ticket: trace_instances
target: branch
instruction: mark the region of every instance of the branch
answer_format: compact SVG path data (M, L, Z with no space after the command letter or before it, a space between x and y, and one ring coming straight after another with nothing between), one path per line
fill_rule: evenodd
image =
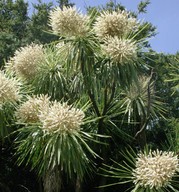
M149 81L148 80L147 93L148 99L147 110L146 119L140 130L135 134L134 139L135 139L145 130L150 119L150 115L151 103L151 94L150 85L153 77L154 71L153 73L153 69L152 69Z
M106 111L113 99L115 94L115 88L116 84L113 82L112 88L112 92L108 102L107 103L107 99L106 100L103 112L102 114L105 115ZM107 95L105 96L107 97ZM107 91L107 90L106 89L106 91Z
M88 88L88 94L92 103L96 113L98 116L99 118L101 116L97 105L95 101L95 97L94 96L90 91Z
M139 131L135 134L134 139L136 139L146 128L150 118L150 116L148 116L145 122Z

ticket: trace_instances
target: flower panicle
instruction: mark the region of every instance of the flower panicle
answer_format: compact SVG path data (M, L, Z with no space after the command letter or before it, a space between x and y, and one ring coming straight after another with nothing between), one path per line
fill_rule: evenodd
M63 9L57 7L53 10L50 12L49 19L49 24L55 34L67 37L74 37L72 36L78 37L82 37L86 35L89 29L88 25L89 19L87 16L83 15L80 11L75 8L77 7L65 7L64 5Z
M69 133L76 132L80 131L80 127L83 123L83 120L85 116L84 112L80 109L76 108L71 105L69 105L65 102L63 103L55 101L50 101L50 98L46 95L44 95L36 96L35 95L27 98L29 99L21 105L17 110L16 113L17 123L24 123L28 124L35 123L40 123L43 130L50 132Z
M39 64L45 57L44 51L42 45L34 44L36 43L31 43L31 44L24 47L22 47L17 50L16 51L13 58L11 58L11 59L8 65L9 65L9 69L14 70L17 75L18 76L25 79L30 79L35 75L37 74L37 69Z
M82 110L75 108L71 105L66 104L68 103L63 103L57 102L55 101L51 107L49 109L49 113L47 114L41 113L40 118L43 125L42 126L43 129L49 131L49 132L53 131L52 132L56 131L61 133L64 132L73 132L77 131L77 133L80 129L80 125L82 125L83 121L83 119L85 116L84 112Z
M17 109L16 113L17 123L35 123L40 122L39 116L42 111L45 115L46 113L47 115L50 104L50 99L47 95L43 95L43 94L38 96L32 95L34 96L29 96L26 102L25 102Z
M102 52L105 53L103 54L108 56L115 62L120 63L122 64L130 61L135 59L137 56L137 46L135 42L129 39L125 39L119 38L116 36L114 37L107 37L105 40L103 45L102 46Z
M12 78L6 76L6 74L2 71L0 71L0 106L4 105L6 103L14 103L21 99L20 90L21 83L15 78L12 77Z
M173 153L175 152L165 152L157 150L155 151L151 151L147 154L140 153L137 158L136 163L136 168L134 169L132 174L133 176L134 181L133 181L135 185L137 184L141 186L142 187L148 187L151 189L156 188L154 189L158 189L164 187L168 185L172 179L172 178L178 171L179 166L178 161L178 157Z
M97 17L96 21L94 24L94 30L96 34L98 37L103 39L108 36L114 37L115 36L119 37L120 38L130 33L138 26L138 22L136 18L131 17L129 13L127 11L123 10L124 11L119 10L117 11L110 12L108 11L104 11L101 15Z

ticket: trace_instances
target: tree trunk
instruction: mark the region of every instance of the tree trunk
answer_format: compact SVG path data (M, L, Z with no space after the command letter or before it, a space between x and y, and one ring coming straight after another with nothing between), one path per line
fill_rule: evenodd
M60 192L61 190L61 177L60 173L56 167L55 169L51 170L50 170L44 175L43 180L43 184L44 192Z
M75 192L82 192L81 185L81 180L77 177L76 181Z

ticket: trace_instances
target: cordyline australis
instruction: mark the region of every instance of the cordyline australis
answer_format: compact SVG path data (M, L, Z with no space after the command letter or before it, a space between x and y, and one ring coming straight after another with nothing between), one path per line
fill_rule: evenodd
M161 192L170 191L174 191L174 192L178 191L178 181L177 181L179 169L179 165L178 156L174 152L168 151L170 152L156 150L152 151L153 150L136 153L132 149L124 151L123 155L125 159L122 164L114 161L114 167L106 165L102 169L104 172L104 176L112 177L120 180L113 184L114 183L104 186L100 187L106 187L119 184L130 183L130 190L133 192L155 192L159 191Z

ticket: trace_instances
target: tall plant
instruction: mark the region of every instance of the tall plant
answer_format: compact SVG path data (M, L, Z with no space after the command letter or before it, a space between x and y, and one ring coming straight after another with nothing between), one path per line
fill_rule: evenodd
M144 148L148 140L139 138L146 137L147 127L152 118L156 118L164 111L155 94L154 86L155 80L152 76L146 77L150 70L143 62L144 52L144 47L147 41L147 35L143 32L148 28L148 24L141 23L129 12L118 9L98 12L98 11L93 12L89 15L84 15L74 7L57 7L49 13L49 23L53 33L59 37L58 41L53 42L49 45L44 46L33 43L16 51L14 55L6 65L6 73L11 75L21 80L26 86L30 87L31 92L23 96L16 107L14 115L15 122L19 128L16 134L15 145L16 143L16 154L18 158L18 164L24 164L30 166L43 180L44 188L44 192L63 191L62 184L64 178L75 180L76 191L82 190L85 178L92 175L95 182L94 187L107 183L104 178L97 175L102 163L106 164L110 163L110 156L113 155L115 159L122 158L116 153L117 147L128 144L132 146ZM145 72L145 76L140 75Z

